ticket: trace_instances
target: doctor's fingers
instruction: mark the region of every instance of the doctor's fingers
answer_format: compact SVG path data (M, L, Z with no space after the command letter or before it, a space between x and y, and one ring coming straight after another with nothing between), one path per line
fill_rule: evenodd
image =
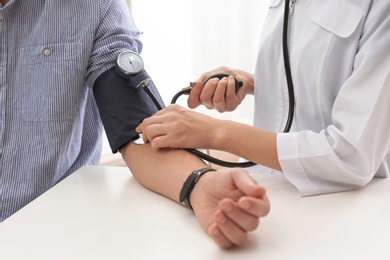
M145 132L145 128L151 125L160 124L161 124L164 122L164 118L163 115L158 115L157 113L151 117L147 118L144 119L141 124L138 125L135 130L138 133L143 133Z
M214 79L210 79L203 87L203 89L199 97L200 103L204 105L205 107L209 109L213 109L214 107L213 98L218 85L219 85L220 81L218 78L212 78Z
M140 125L136 127L136 132L141 133L144 128L150 125L157 124L162 124L165 122L173 122L178 117L176 116L182 112L180 111L184 111L185 109L178 105L174 104L173 105L169 105L168 107L158 111L153 115L150 117L144 119Z
M154 125L149 125L142 128L142 137L144 142L150 142L152 145L153 140L156 138L166 134L166 131L164 131L165 128L160 124L152 124Z
M199 81L198 80L192 88L191 91L187 100L187 104L189 108L193 109L201 105L200 99L200 95L203 89L203 83Z
M219 112L225 112L226 110L226 93L228 85L228 78L224 77L218 83L213 95L212 100L212 106Z
M149 142L153 148L165 148L169 147L174 148L190 148L186 147L191 140L191 138L188 138L189 134L185 124L184 125L180 123L172 122L174 123L169 123L155 124L149 125L144 128L142 135L144 142Z
M227 74L234 75L235 73L233 69L223 66L221 66L213 70L204 73L196 80L199 81L204 82L206 79L214 75L219 74Z
M244 97L241 97L237 94L241 93L241 89L242 87L236 91L235 84L235 80L233 76L229 76L228 79L226 91L225 96L225 103L226 103L225 107L225 111L230 112L236 109L241 102L243 98Z
M179 140L183 140L183 138L178 138L177 135L173 134L172 131L169 131L169 128L162 125L153 125L146 127L145 131L142 135L144 142L149 142L153 148L186 148L183 143Z

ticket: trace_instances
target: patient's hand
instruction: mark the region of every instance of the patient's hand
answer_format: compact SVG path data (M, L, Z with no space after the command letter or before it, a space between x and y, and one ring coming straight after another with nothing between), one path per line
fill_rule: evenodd
M203 175L195 186L191 194L190 201L199 222L203 228L214 240L221 248L229 248L235 245L242 245L247 241L248 233L256 229L259 225L259 218L267 215L270 209L270 205L264 188L257 183L244 169L222 169L215 172L208 172Z

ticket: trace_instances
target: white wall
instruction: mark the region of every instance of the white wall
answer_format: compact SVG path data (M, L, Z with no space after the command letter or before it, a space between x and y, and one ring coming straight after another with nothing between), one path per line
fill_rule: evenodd
M268 0L136 0L131 0L131 12L138 28L143 32L141 39L144 45L142 54L145 64L145 68L151 76L159 90L166 105L168 105L175 93L184 87L188 86L189 81L195 80L201 73L223 65L238 68L252 72L254 68L261 31L268 7ZM197 108L197 111L220 118L250 122L253 115L253 98L248 96L236 111L222 114L202 108ZM186 101L183 95L177 102L186 107ZM106 142L104 151L110 151Z
M239 68L249 71L253 71L260 36L269 1L249 0L137 0L132 0L131 4L133 16L138 27L144 33L141 39L145 45L142 55L146 64L146 68L160 91L166 104L168 104L175 93L183 87L187 86L190 80L194 80L203 72L210 70L222 65ZM218 117L233 119L233 120L245 117L252 118L252 99L249 98L236 112L222 114L210 112L205 109L201 111ZM177 102L186 106L184 97Z

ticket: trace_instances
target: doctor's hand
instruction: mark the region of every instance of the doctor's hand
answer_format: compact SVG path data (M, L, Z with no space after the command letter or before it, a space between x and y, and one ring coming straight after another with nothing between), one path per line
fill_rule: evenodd
M187 102L190 108L195 108L202 104L209 109L215 109L220 112L232 111L236 109L239 104L240 104L247 94L253 94L254 90L254 75L241 70L226 68L228 67L220 67L216 69L202 74L200 78L198 78L189 95ZM211 78L204 86L203 83L208 77L219 73L226 73L232 75L228 77L220 79L216 78ZM243 86L236 91L234 77L243 82Z
M221 125L221 121L219 120L191 110L187 109L175 104L173 104L164 109L159 111L152 116L144 120L136 129L137 132L142 134L144 142L149 142L153 148L195 148L208 148L212 149L218 147L212 143L216 140L217 132Z
M260 222L259 218L267 215L270 209L270 205L264 188L257 183L245 170L236 168L222 169L215 172L209 172L203 175L195 186L190 196L190 201L199 222L202 227L213 240L222 248L228 248L234 245L242 245L248 240L248 233L258 228Z

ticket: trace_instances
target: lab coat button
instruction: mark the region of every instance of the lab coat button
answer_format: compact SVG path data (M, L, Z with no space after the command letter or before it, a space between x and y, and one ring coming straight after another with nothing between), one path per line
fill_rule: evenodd
M46 49L43 50L43 54L46 56L52 55L50 54L52 53L51 50L46 48Z

